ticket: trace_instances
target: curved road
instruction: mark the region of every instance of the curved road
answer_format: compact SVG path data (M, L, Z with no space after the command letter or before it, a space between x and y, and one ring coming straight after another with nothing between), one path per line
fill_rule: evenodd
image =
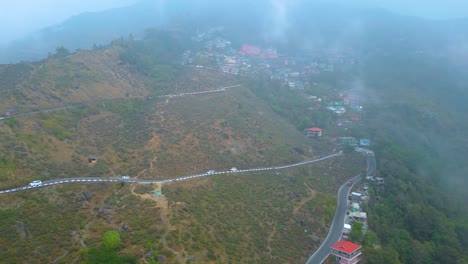
M332 251L331 246L333 245L341 239L345 216L347 209L347 201L350 191L356 182L358 182L361 178L360 174L351 179L352 184L348 186L348 182L341 186L338 192L338 202L335 214L328 234L326 238L312 256L307 260L306 264L322 264ZM367 176L372 175L375 171L376 167L376 163L374 153L368 149L363 152L367 157Z
M326 238L314 254L307 260L306 264L319 264L323 262L329 255L332 251L331 246L338 242L341 237L344 224L345 216L347 209L347 201L349 193L355 183L360 180L361 176L359 175L351 179L353 185L348 185L348 183L343 184L340 188L338 192L338 202L335 214L333 218L331 226L328 234Z
M288 165L271 167L248 169L231 171L233 170L223 171L209 171L206 173L184 176L170 179L158 180L143 179L91 177L81 178L65 178L53 180L43 181L41 185L37 186L28 185L4 190L0 190L0 194L15 192L59 184L70 183L105 182L119 182L142 183L160 183L182 181L200 177L212 176L222 174L227 174L244 173L275 170L284 169L304 165L342 155L341 152L317 159L305 161ZM347 201L349 193L355 183L361 179L360 174L351 179L352 184L345 183L340 188L338 192L338 202L336 210L328 235L314 254L307 260L306 264L320 264L328 257L331 252L331 246L337 242L341 237L347 206ZM157 96L156 98L173 97L221 92L223 92L230 88L241 86L243 84L231 85L233 86L220 87L214 90L187 93L173 94ZM371 175L375 170L375 158L372 151L369 154L367 151L367 175ZM67 106L43 110L20 114L17 116L24 116L42 112L51 112L74 107L81 104ZM7 118L6 116L0 116L0 120Z
M41 185L37 186L32 186L28 185L9 189L5 190L0 190L0 194L22 191L37 188L44 187L52 185L70 183L102 182L119 182L142 183L157 183L174 182L187 180L195 178L202 177L224 174L231 174L244 173L266 171L285 169L293 167L305 165L311 163L328 159L334 157L342 155L342 153L336 153L331 155L317 159L311 160L307 160L302 162L281 166L248 169L231 171L231 170L215 172L217 171L209 171L205 173L197 174L162 180L140 179L109 178L99 177L70 178L65 178L53 180L43 181Z

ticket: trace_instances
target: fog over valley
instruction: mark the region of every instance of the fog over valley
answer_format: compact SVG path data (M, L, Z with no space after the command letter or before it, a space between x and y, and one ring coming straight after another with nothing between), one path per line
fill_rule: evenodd
M323 38L328 32L313 30L322 25L329 28L331 22L343 25L344 19L346 27L334 37L345 42L350 41L342 37L355 37L377 20L384 20L377 23L386 23L394 20L395 16L402 15L410 17L399 17L398 20L410 20L420 24L435 24L443 32L453 27L450 22L461 18L459 22L465 24L468 13L462 13L467 7L463 1L453 0L442 3L438 1L412 1L410 5L405 1L305 1L301 0L289 1L278 0L246 1L221 1L199 0L194 1L184 0L169 1L163 0L149 0L141 1L131 0L109 1L82 1L70 3L52 0L32 2L25 0L11 2L4 2L1 7L0 22L5 25L1 31L2 37L0 44L2 53L0 59L4 62L14 62L22 60L36 60L45 57L48 52L53 52L57 46L64 46L72 50L79 48L90 49L94 43L105 44L117 37L130 34L139 35L148 27L160 25L175 18L200 17L219 19L230 17L237 21L245 19L254 25L262 24L259 34L266 40L287 42L297 27L297 34L301 36L306 46L320 45L328 45ZM465 37L459 36L460 32L453 32L452 40L455 45L465 45ZM304 38L301 25L307 24L311 27L313 37ZM394 36L399 39L407 36Z
M381 264L468 263L468 205L465 192L468 187L468 103L468 2L460 0L435 1L371 0L104 0L100 1L6 0L0 2L0 217L0 263L210 263L304 263L308 264L355 263Z

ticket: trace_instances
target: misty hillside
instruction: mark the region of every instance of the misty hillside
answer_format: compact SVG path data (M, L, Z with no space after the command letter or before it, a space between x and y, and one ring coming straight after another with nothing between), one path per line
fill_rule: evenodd
M451 21L434 21L413 17L396 15L382 9L341 7L333 4L301 2L289 5L277 5L270 1L239 1L223 2L178 0L180 1L144 1L128 7L118 8L100 12L84 13L73 17L60 24L46 28L29 36L14 42L1 53L0 61L4 63L22 61L41 60L61 45L70 50L91 48L95 45L102 46L119 37L126 37L130 34L141 37L145 29L153 26L176 25L201 31L213 25L224 26L231 36L235 37L234 43L240 45L245 42L273 45L281 51L290 50L313 53L319 49L327 48L334 50L358 49L363 55L384 50L388 53L400 52L421 53L432 56L449 55L453 58L467 55L467 45L468 33L465 26L468 21L460 19Z
M89 12L74 16L59 24L50 26L23 38L15 41L9 45L3 53L0 61L4 63L23 61L32 61L44 59L49 53L54 52L57 47L63 46L70 50L83 49L90 49L95 45L99 46L106 45L113 40L122 37L126 37L131 34L135 36L141 36L146 28L159 26L166 19L159 11L157 6L151 1L145 1L131 6L120 8L116 8L100 12Z
M335 145L328 142L333 139L327 136L323 140L307 137L287 118L274 110L262 96L253 80L203 68L183 66L178 61L186 39L184 33L151 31L143 40L125 39L99 50L58 53L41 62L9 65L0 68L0 99L3 113L12 108L19 114L1 120L0 185L2 189L25 184L34 179L46 180L67 177L118 177L125 175L142 179L165 179L213 170L221 171L235 166L240 169L293 163L332 153ZM0 223L2 227L0 239L0 257L5 261L49 262L50 259L70 263L77 261L88 263L135 263L161 256L169 263L183 263L192 255L195 263L215 263L221 260L238 262L265 261L277 263L305 261L307 254L319 246L305 235L303 225L311 229L316 241L324 237L334 209L334 194L339 186L351 176L360 173L365 166L365 158L357 153L350 153L343 157L291 170L216 176L175 183L153 184L72 184L10 194L0 202ZM101 249L101 236L109 229L122 231L122 240L118 253ZM20 250L11 250L9 245L13 239ZM211 93L176 96L182 93L204 92ZM276 87L284 94L290 91L284 87ZM156 191L162 191L164 196L155 196ZM299 93L293 93L294 98L302 98ZM95 162L90 162L89 157L96 157Z
M73 177L128 177L139 179L167 179L211 171L237 170L289 164L337 153L337 157L291 169L275 169L267 172L229 173L181 181L149 184L127 183L72 183L1 194L0 209L0 258L6 262L124 263L304 263L326 237L335 211L337 190L353 176L366 175L353 189L365 193L368 200L349 210L367 213L365 226L353 223L348 239L362 246L362 263L467 263L468 211L466 197L468 167L467 114L468 82L466 61L468 34L465 20L435 21L396 15L381 9L351 8L303 2L285 6L271 1L181 1L147 1L131 7L81 15L42 32L50 54L39 61L0 65L0 190L21 186L33 180L49 180ZM370 139L369 148L377 163L376 171L367 176L366 156L360 153L361 139ZM104 236L108 230L118 231L120 238L113 250L106 250ZM26 48L35 42L31 39L16 46ZM249 54L243 44L248 44L259 53ZM320 130L320 135L307 132L312 127ZM376 184L374 176L383 178L383 184ZM135 17L129 24L122 17ZM154 18L155 7L161 16ZM145 28L156 23L157 28Z

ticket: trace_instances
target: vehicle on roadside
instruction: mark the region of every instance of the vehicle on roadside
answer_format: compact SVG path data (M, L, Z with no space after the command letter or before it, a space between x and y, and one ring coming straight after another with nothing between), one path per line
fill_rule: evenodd
M239 170L235 167L233 167L229 170L232 172L235 172Z
M130 179L130 176L122 176L122 179Z
M206 174L211 175L215 173L215 171L213 170L209 170L209 172L208 170Z

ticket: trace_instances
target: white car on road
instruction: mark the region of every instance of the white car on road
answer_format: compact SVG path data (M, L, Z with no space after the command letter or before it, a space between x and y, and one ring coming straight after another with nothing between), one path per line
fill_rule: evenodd
M40 186L42 185L42 181L40 180L35 180L31 182L30 181L29 186L34 187Z

